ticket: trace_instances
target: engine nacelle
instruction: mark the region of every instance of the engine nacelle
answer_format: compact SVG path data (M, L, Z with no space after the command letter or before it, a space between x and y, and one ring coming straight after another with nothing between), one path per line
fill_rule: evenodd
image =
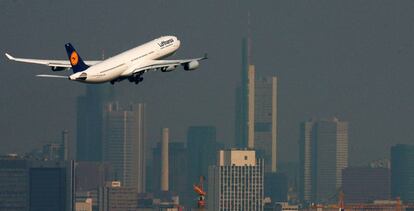
M52 71L62 71L70 69L71 68L65 67L57 67L53 66L51 67Z
M172 65L170 66L164 67L160 70L163 72L168 72L172 71L176 69L176 66Z
M194 61L189 62L184 64L184 70L189 71L194 70L199 67L199 62L194 60Z

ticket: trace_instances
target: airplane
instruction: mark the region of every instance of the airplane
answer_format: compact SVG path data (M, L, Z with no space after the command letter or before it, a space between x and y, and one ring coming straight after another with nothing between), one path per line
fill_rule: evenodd
M163 72L169 72L174 70L181 65L185 71L191 71L197 69L200 65L199 61L207 59L207 54L202 57L192 59L170 60L161 60L172 55L177 51L180 46L180 40L174 36L163 36L136 47L104 60L82 60L79 54L70 43L65 44L66 50L69 60L48 60L38 59L16 58L7 53L5 54L8 59L19 62L45 65L51 67L52 71L60 71L72 69L74 73L68 76L56 75L47 75L43 74L35 76L41 77L54 78L63 78L84 83L102 83L109 82L112 84L127 79L131 82L137 84L143 81L142 75L146 72L160 70Z

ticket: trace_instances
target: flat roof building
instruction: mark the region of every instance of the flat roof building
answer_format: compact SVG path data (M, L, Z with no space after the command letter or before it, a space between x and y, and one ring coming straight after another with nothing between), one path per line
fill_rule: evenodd
M218 153L218 160L217 164L209 167L208 184L209 189L208 202L208 210L227 211L240 210L259 211L263 211L263 195L264 169L263 160L256 158L256 154L254 150L239 150L234 149L230 150L220 150Z

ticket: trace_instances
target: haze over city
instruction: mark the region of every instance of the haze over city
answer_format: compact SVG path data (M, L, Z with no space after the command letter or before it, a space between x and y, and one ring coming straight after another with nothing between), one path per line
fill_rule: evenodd
M118 83L113 86L116 98L122 102L146 102L147 138L155 143L160 139L159 128L170 127L171 140L184 141L187 127L193 125L212 125L217 127L219 141L230 147L234 142L235 89L240 80L242 38L248 36L248 13L250 13L250 35L252 42L252 60L256 67L256 75L274 75L278 77L278 158L282 161L298 161L299 123L313 117L329 117L335 115L349 122L349 164L360 164L389 156L389 147L398 143L413 143L412 125L414 102L412 95L414 70L414 23L414 2L408 1L208 1L201 2L187 1L140 1L124 3L113 1L36 1L6 0L0 2L1 50L21 57L66 59L64 44L71 41L85 60L111 56L162 35L175 35L181 39L181 48L172 58L192 58L208 53L210 58L196 72L175 71L170 73L156 72L144 74L145 81L137 86L129 83ZM26 152L60 138L61 129L68 129L74 143L76 130L76 97L85 93L85 85L63 80L38 79L35 74L50 73L48 67L14 63L2 57L0 67L3 80L0 84L0 112L1 144L0 153Z

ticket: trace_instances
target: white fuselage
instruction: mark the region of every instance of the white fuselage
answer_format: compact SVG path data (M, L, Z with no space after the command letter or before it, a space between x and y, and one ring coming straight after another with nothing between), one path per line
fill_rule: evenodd
M102 83L115 80L121 78L127 78L137 73L133 70L141 69L147 65L151 61L167 57L175 52L180 46L180 41L174 36L163 36L139 46L121 53L113 57L107 59L90 67L84 71L75 73L69 76L68 79L86 83Z

